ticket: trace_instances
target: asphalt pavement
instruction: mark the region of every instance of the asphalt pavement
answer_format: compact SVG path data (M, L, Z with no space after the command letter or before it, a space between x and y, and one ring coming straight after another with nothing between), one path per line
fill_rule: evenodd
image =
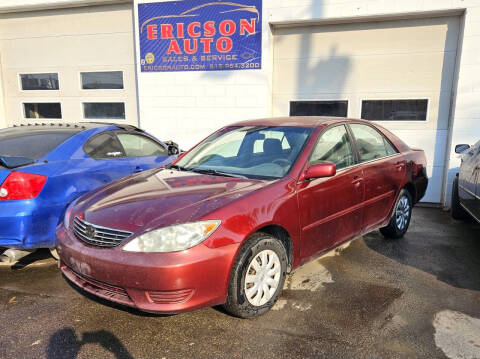
M65 282L47 251L40 251L13 265L0 265L0 358L234 358L480 358L480 224L453 221L446 212L432 208L415 208L410 229L401 240L386 240L376 231L354 241L350 245L306 265L288 277L283 294L272 311L257 319L243 320L229 316L220 308L208 308L180 315L162 316L137 312L85 296Z

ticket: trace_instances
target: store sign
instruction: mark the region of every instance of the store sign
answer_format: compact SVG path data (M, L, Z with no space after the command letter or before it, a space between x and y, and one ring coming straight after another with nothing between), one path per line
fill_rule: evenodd
M262 0L240 0L232 2L226 1L185 0L138 4L140 47L141 72L203 71L261 69L262 5Z

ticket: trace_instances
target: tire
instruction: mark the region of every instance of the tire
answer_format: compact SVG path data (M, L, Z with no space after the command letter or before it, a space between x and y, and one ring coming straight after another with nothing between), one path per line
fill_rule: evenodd
M452 189L451 206L451 214L452 218L459 220L463 220L469 217L467 213L460 204L460 202L458 192L458 177L455 177L453 183Z
M285 280L288 261L286 251L284 245L277 239L266 233L259 232L252 235L243 246L240 250L235 261L231 272L227 296L227 300L224 306L226 311L235 316L242 318L251 318L259 316L271 309L281 294ZM251 289L248 293L247 289Z
M406 189L402 189L398 197L394 208L392 217L389 223L386 227L380 228L380 231L385 238L396 239L402 238L408 229L410 222L412 210L412 198L410 194Z
M56 248L50 248L49 251L50 249L50 253L53 258L57 261L59 260L59 256L57 251Z

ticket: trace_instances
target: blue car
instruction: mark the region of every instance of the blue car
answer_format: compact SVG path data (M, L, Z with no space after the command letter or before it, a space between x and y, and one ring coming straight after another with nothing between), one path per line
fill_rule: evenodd
M102 123L81 123L79 124L43 124L27 125L0 130L0 247L27 250L38 248L51 248L54 255L54 230L62 219L66 208L71 202L81 195L114 180L139 172L168 164L176 158L178 147L175 143L164 143L134 126Z

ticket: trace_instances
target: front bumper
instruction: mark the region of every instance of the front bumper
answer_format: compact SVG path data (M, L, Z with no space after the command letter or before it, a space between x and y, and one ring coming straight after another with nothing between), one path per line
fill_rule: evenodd
M60 260L60 268L66 278L89 293L107 300L149 312L168 313L177 313L225 303L231 267L238 248L238 243L213 249L201 244L188 250L172 253L136 253L123 251L121 247L103 248L87 245L75 238L71 231L67 231L62 224L57 228L56 237Z

